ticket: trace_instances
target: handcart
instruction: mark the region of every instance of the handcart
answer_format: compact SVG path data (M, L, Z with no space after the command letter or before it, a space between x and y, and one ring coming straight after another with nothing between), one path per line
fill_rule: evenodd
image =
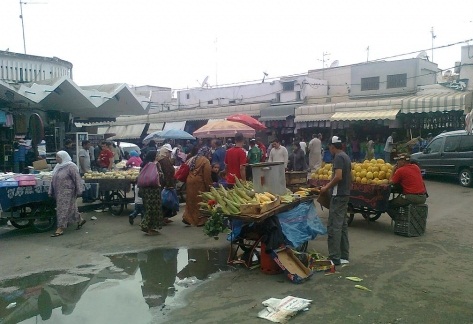
M98 183L99 187L99 199L103 210L109 210L113 215L118 216L122 213L127 204L134 201L134 191L131 190L134 183L129 179L85 179L85 183ZM127 193L131 191L133 192L133 196L127 197Z
M352 222L356 213L360 213L366 220L372 221L376 221L383 213L387 212L389 199L391 192L391 185L375 185L356 183L352 183L347 213L348 219L348 225ZM308 182L313 186L322 186L328 183L328 180L316 180L312 179Z

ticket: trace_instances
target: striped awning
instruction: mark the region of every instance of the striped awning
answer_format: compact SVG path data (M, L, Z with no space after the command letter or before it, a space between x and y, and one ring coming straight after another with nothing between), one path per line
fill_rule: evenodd
M318 105L306 105L296 108L295 113L295 117L294 122L297 123L305 122L322 121L329 121L335 111L335 104L322 104Z
M156 122L158 123L149 123L148 134L158 131L162 131L164 126L164 123L160 122Z
M400 109L386 109L388 110L383 110L359 111L355 110L351 111L335 112L330 119L333 121L349 121L372 120L395 120L398 113L399 113Z
M401 112L405 114L412 113L444 112L451 111L462 111L469 112L472 108L472 91L467 91L465 92L454 92L434 94L428 94L419 96L415 96L403 98Z
M107 133L112 133L117 134L110 138L113 139L137 139L141 137L145 124L137 124L133 125L124 125L120 126L116 125L112 126L108 129Z

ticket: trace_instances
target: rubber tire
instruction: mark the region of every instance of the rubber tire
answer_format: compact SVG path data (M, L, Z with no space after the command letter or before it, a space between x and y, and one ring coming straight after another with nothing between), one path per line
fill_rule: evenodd
M10 223L16 228L18 229L22 229L30 227L34 221L35 220L30 220L24 219L23 221L20 217L20 219L14 220L10 219ZM25 221L26 223L26 224L24 223ZM17 222L18 221L20 222Z
M459 173L459 181L461 186L466 187L471 187L473 183L472 178L472 173L470 169L466 168L464 169L462 169Z
M36 210L34 210L32 215L39 218L33 220L31 224L35 232L40 233L49 231L55 228L57 223L57 219L54 205L50 204L40 205Z
M379 219L382 213L380 212L379 212L375 214L368 214L367 220L368 218L368 220L373 222Z
M117 216L121 215L124 209L124 197L118 192L114 192L110 195L109 199L110 198L107 202L109 210L112 214L112 215Z

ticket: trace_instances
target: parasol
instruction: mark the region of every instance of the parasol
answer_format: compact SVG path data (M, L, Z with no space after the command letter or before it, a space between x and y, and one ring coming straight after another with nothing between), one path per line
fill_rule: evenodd
M176 129L167 129L169 130L162 131L158 131L151 133L143 139L143 143L147 144L150 140L171 139L194 140L195 138L190 134L182 130Z
M241 123L246 125L256 130L261 130L266 129L265 125L264 125L260 122L254 118L248 115L244 114L235 114L228 117L227 120Z
M255 130L247 125L237 122L225 120L208 123L200 128L193 133L194 136L198 138L223 137L234 137L236 133L240 132L245 137L249 138L255 136Z

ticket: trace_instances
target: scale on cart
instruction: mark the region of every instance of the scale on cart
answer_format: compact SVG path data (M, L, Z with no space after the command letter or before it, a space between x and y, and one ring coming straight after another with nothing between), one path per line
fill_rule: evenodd
M251 164L253 177L253 184L255 192L261 193L262 192L270 192L273 194L282 195L286 195L286 184L285 167L283 162L262 162L264 163Z

